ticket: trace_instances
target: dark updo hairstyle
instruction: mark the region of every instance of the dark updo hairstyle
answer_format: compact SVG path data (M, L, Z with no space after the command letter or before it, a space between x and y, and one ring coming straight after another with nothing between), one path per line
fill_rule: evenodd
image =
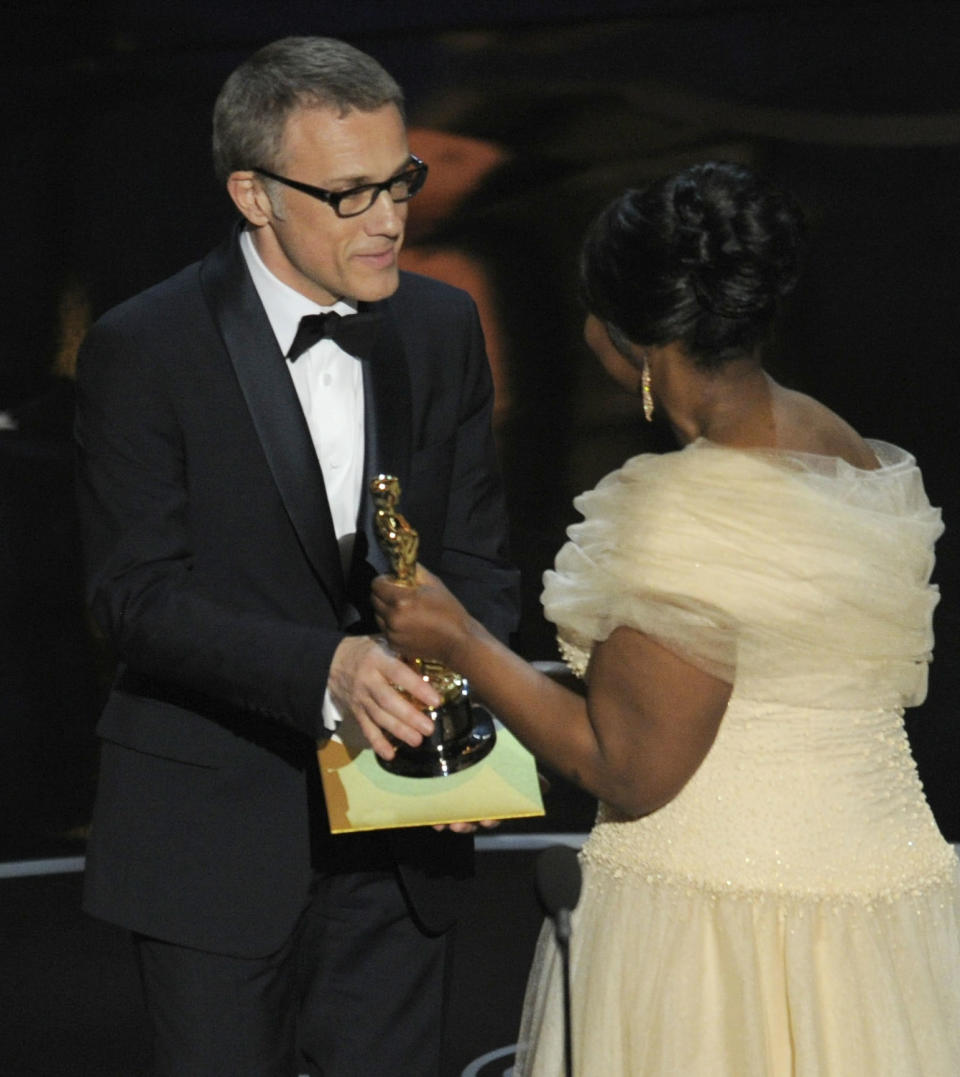
M725 163L706 163L691 167L640 190L629 190L608 206L590 227L583 246L580 271L582 295L589 311L637 345L664 345L678 340L698 366L715 367L730 359L755 353L770 329L781 299L792 291L797 279L803 230L802 214L791 198L769 187L742 166Z

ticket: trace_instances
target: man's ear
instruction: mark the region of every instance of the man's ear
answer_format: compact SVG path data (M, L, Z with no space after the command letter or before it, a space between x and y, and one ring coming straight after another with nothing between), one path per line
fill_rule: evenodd
M274 216L269 198L262 184L252 171L237 171L230 174L226 184L228 193L240 212L250 224L258 227L268 223Z

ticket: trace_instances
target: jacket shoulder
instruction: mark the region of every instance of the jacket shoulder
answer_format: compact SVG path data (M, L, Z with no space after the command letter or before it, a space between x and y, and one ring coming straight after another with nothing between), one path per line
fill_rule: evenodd
M473 306L473 300L466 291L443 281L408 271L401 271L400 276L400 285L388 302L394 306L403 305L418 301L443 306L452 306L456 308L468 308Z
M200 262L195 262L168 278L121 302L103 313L95 322L92 331L132 329L161 319L168 324L176 318L177 311L189 307L201 298L199 276Z

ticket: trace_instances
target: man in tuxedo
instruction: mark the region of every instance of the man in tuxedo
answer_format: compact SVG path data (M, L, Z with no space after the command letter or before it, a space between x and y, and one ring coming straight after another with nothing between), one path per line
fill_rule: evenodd
M492 386L475 308L465 293L397 269L408 203L424 183L427 167L408 152L400 88L372 58L330 38L291 38L264 47L229 76L214 112L214 162L242 219L228 241L197 264L110 311L89 331L78 369L79 489L91 609L116 649L119 674L99 724L101 770L87 863L85 909L133 931L154 1036L155 1072L172 1077L289 1077L301 1068L335 1077L437 1075L451 937L462 884L473 868L470 836L428 828L330 836L314 757L316 745L346 716L357 723L376 753L390 759L399 740L415 746L432 725L416 703L437 703L435 692L377 640L368 595L370 578L389 567L376 542L366 480L380 471L400 476L404 512L420 533L420 557L502 638L516 626L516 575L506 558L506 523L490 425Z

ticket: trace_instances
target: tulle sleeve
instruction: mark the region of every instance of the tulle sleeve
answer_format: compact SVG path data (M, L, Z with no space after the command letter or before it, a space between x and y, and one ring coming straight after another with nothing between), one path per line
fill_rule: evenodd
M546 616L558 626L558 642L570 666L582 676L594 644L622 625L642 631L694 665L730 682L746 673L763 676L876 662L902 666L896 688L908 700L923 691L932 642L931 620L938 593L929 584L934 540L941 531L939 512L928 505L913 459L898 449L890 467L867 473L835 461L821 467L805 457L725 449L700 441L677 453L637 456L574 502L584 521L569 528L569 539L544 577L543 603Z

